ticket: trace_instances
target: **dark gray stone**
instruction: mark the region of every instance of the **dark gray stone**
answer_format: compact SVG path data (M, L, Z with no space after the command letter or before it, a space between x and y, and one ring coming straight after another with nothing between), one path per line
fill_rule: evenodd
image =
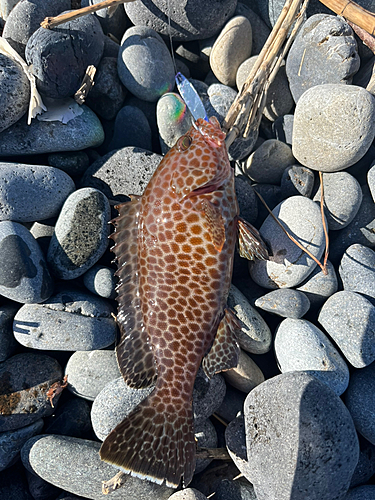
M28 165L17 163L0 163L0 220L10 220L16 222L29 222L46 219L57 216L66 198L74 191L75 187L73 180L64 172L56 168L52 167L37 165Z
M236 8L235 15L241 15L246 17L250 22L252 29L252 54L254 55L259 54L265 43L270 33L270 29L264 22L250 7L251 6L244 3L246 2L238 2Z
M206 420L194 425L194 430L195 438L197 442L197 446L201 448L217 448L218 444L218 438L216 430L214 426L210 420L206 418ZM212 462L212 458L205 459L201 459L197 458L194 474L196 474L202 471Z
M0 432L3 432L21 428L31 424L53 413L54 409L47 395L52 385L62 379L62 370L59 364L55 359L43 354L24 353L16 355L1 363L0 368L1 393L0 398ZM57 392L52 402L56 406L60 396Z
M296 103L306 90L317 85L328 84L351 84L353 74L358 71L360 64L360 59L357 52L357 44L354 38L352 29L343 19L333 15L317 14L305 21L296 37L288 54L286 65L286 71L293 97Z
M25 473L22 464L18 463L10 468L4 471L0 472L0 494L1 498L8 500L34 500L30 494L28 488L27 482L25 477Z
M338 282L335 269L330 261L327 261L326 269L328 274L324 274L324 273L320 266L316 266L313 272L309 275L307 279L298 286L296 290L302 291L309 299L311 306L318 307L329 297L337 291L338 287Z
M254 190L258 192L262 197L265 201L268 207L272 210L281 202L283 198L282 193L281 187L276 185L270 184L256 184L256 183L252 185ZM258 217L255 226L259 228L269 214L263 203L259 202L258 205Z
M343 354L350 363L357 368L362 368L372 363L375 359L375 343L374 339L375 323L375 306L360 294L349 291L339 291L330 297L324 304L319 313L318 320L340 349Z
M125 30L130 24L129 20L126 15L123 7L120 3L117 7L115 11L113 11L109 8L100 9L100 10L94 13L101 25L105 35L111 34L112 35L119 40L121 39ZM85 7L90 5L94 5L100 2L102 0L81 0L81 7Z
M13 354L17 348L18 345L13 335L13 319L16 313L19 308L19 306L14 303L6 304L0 306L0 362L3 362Z
M69 175L74 177L82 175L85 171L89 165L90 161L88 156L86 152L82 151L78 151L76 152L54 153L48 155L48 163L52 166L64 171Z
M87 271L83 276L84 284L88 290L95 294L101 296L99 297L114 299L116 295L115 287L118 281L117 277L115 275L115 270L111 268L100 265L95 265Z
M56 0L50 2L43 0L20 0L12 10L9 15L2 35L15 50L24 58L25 49L27 42L30 37L40 26L45 17L53 17L71 8L71 2L68 0Z
M0 471L6 469L15 463L19 457L20 450L25 442L31 437L40 433L43 427L44 423L42 419L40 419L31 424L21 428L0 433Z
M275 120L272 125L272 129L276 139L280 141L284 142L292 147L293 125L294 119L294 115L287 114L280 117Z
M339 269L339 273L343 283L344 290L346 290L360 293L370 299L375 299L375 252L369 248L359 244L355 244L348 247L342 258Z
M255 306L266 311L283 317L296 319L301 318L306 314L310 307L310 301L304 293L297 290L289 289L282 289L280 290L275 290L259 298L255 302Z
M235 186L237 198L240 210L240 215L247 221L252 224L254 224L257 218L258 214L258 199L250 182L247 177L241 174L236 174L235 179Z
M309 198L312 192L314 184L314 175L313 171L305 167L298 165L293 165L286 168L283 173L281 179L281 188L284 199L285 199L291 196L300 195L304 196Z
M245 477L253 484L257 500L268 500L273 497L282 500L294 498L329 500L341 500L349 487L351 477L358 461L359 451L358 439L353 422L349 412L339 397L326 385L307 373L301 372L292 372L280 375L266 381L255 389L247 396L244 406L247 452L250 458Z
M97 114L102 118L109 120L113 119L120 110L124 103L127 92L125 88L122 84L119 78L117 68L117 54L116 58L112 57L103 57L99 63L95 77L95 84L91 89L86 100L87 105ZM120 7L116 10L121 10L121 5Z
M152 149L151 129L147 119L143 112L139 108L131 106L123 106L117 114L114 127L114 133L111 141L108 146L108 150L110 151L126 147L136 147L148 150Z
M146 0L141 3L129 3L125 5L125 11L134 25L148 25L160 34L167 35L171 34L173 39L184 41L208 38L217 33L234 12L237 4L236 0L224 0L220 2L220 8L215 0L207 0L203 3L199 0L190 1L187 8L177 0L173 0L169 3L164 0ZM170 14L170 26L167 20Z
M256 500L254 488L245 478L233 479L222 479L217 488L215 494L216 500Z
M101 191L91 188L84 188L74 192L68 197L63 206L56 224L54 234L51 239L50 245L48 250L47 259L52 273L60 279L72 279L82 275L94 264L98 261L105 251L108 245L109 227L108 223L111 217L110 207L107 198Z
M89 15L65 23L48 30L41 27L32 34L27 43L25 53L27 63L33 65L33 74L35 75L38 89L43 95L54 98L59 99L73 95L80 87L88 65L98 66L103 53L104 45L104 38L102 29L99 22L95 16Z
M246 445L246 440L245 425L243 413L241 413L229 423L225 431L225 441L228 453L237 467L246 478L251 473L251 467L249 467Z
M26 476L29 490L34 500L50 500L51 498L55 499L58 494L60 493L60 489L45 481L38 476L26 470Z
M56 409L53 415L45 419L45 433L50 434L56 434L81 438L92 437L92 429L90 417L90 406L86 401L80 398L72 398L67 401Z
M53 288L53 282L49 273L46 263L39 246L34 238L28 230L22 225L16 222L6 221L0 222L0 294L12 300L22 303L36 303L44 301L52 294Z
M224 398L226 390L226 385L223 376L220 374L215 374L209 381L201 368L200 368L194 383L193 398L193 406L194 420L197 425L211 416L220 406Z
M375 497L375 485L365 485L349 490L347 494L344 498L343 500L373 500Z
M42 304L24 305L17 313L14 320L14 335L18 342L26 347L45 350L79 351L90 351L107 347L115 342L116 334L116 324L112 317L113 309L108 301L91 294L71 289L63 289Z
M363 438L360 438L360 453L358 463L352 477L350 487L353 488L367 482L375 472L375 446Z
M120 79L125 87L136 96L146 101L155 102L160 96L169 91L173 90L175 84L174 77L174 69L172 59L167 47L163 40L157 32L146 26L133 26L126 31L122 39L118 57L118 72Z
M21 65L16 61L1 53L0 58L0 133L15 123L27 112L30 98L30 83Z
M230 422L235 419L238 414L243 411L243 404L246 396L244 393L237 390L232 387L228 387L223 401L220 407L216 410L215 414L222 418L227 422Z

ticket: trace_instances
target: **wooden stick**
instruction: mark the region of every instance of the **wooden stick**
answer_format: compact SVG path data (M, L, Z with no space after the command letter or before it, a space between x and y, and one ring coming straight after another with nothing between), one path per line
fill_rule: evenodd
M84 103L91 88L94 84L94 78L96 71L96 67L93 65L89 65L86 70L81 86L74 95L75 100L80 106Z
M373 36L375 33L375 14L363 8L351 0L320 0L320 2L337 14L342 16L354 23L365 30Z
M90 14L102 9L116 6L120 4L136 1L134 0L105 0L94 5L71 11L72 12L65 13L55 17L47 17L41 22L41 26L46 29L50 29L54 27L69 21L76 19L85 15Z

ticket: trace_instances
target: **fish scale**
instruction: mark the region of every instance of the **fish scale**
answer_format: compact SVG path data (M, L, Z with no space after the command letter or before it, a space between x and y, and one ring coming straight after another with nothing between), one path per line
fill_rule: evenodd
M117 289L119 309L117 319L122 337L116 349L120 369L126 383L135 388L151 386L156 380L155 389L133 412L108 435L100 450L101 458L136 476L177 488L182 478L185 486L191 481L195 466L195 448L192 405L192 393L197 372L204 358L203 366L208 376L212 376L217 372L237 365L239 348L235 338L236 329L240 329L240 323L226 307L226 302L231 280L238 219L238 206L234 186L234 174L229 162L224 140L225 136L216 118L211 118L209 123L200 118L187 134L179 139L160 164L141 197L133 197L131 202L118 206L119 216L114 222L116 229L113 238L118 267L119 284Z

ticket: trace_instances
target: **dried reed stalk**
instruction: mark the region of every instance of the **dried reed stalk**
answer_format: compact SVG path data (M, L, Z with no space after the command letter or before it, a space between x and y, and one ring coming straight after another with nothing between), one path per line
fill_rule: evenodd
M375 14L363 8L351 0L318 0L323 4L337 14L344 17L350 21L366 31L372 35L375 35Z

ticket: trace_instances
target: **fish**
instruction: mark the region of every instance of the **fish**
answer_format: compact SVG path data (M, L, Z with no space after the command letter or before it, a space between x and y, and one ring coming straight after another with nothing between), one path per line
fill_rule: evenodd
M102 444L100 451L101 459L134 476L173 488L190 484L195 469L196 449L193 420L192 395L197 372L201 364L208 377L237 365L240 349L235 335L241 328L240 322L226 304L231 282L234 255L238 233L240 255L249 258L268 258L267 249L257 230L240 217L234 182L234 173L229 161L223 132L217 119L212 116L209 121L199 118L164 157L151 178L142 196L131 196L131 201L116 206L119 214L113 222L116 231L111 235L118 268L116 272L119 279L117 287L118 314L116 318L121 334L116 350L119 368L127 385L136 390L154 385L153 391L119 424L111 431Z

